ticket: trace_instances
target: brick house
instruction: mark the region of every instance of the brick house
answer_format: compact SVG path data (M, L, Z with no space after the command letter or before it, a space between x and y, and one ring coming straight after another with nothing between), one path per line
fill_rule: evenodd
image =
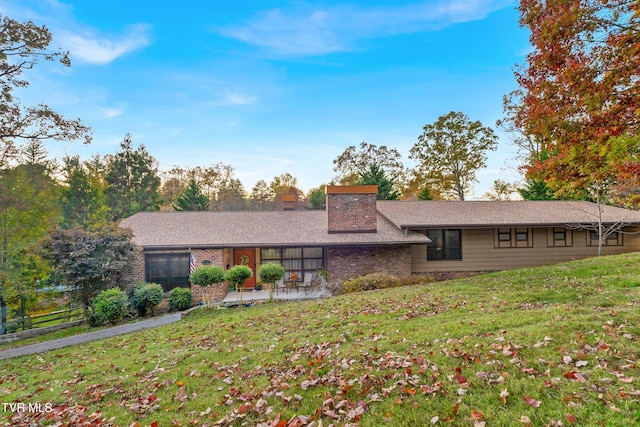
M246 264L256 272L260 264L275 262L285 266L285 279L310 273L316 277L319 269L328 269L333 283L374 272L384 272L402 276L424 273L438 278L546 264L597 255L598 237L590 230L598 213L597 205L586 202L551 201L547 202L523 202L376 201L377 186L328 186L326 190L326 211L303 210L208 212L145 212L136 214L122 221L120 226L132 228L135 242L143 249L134 272L135 280L161 283L166 291L177 286L188 286L190 256L194 258L197 265L217 265L226 268L239 264ZM639 230L640 212L607 206L602 212L602 224L619 226L603 241L603 254L613 254L640 250L640 234L632 234ZM216 297L222 301L229 287L220 285ZM254 288L255 276L245 284L245 288Z

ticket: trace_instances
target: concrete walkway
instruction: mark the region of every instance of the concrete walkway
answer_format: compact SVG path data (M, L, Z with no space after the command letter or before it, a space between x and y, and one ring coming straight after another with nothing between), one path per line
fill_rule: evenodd
M181 319L183 313L176 313L160 317L146 320L138 322L107 328L92 332L85 333L25 346L13 348L5 350L0 350L0 360L40 353L73 345L112 337L173 323Z

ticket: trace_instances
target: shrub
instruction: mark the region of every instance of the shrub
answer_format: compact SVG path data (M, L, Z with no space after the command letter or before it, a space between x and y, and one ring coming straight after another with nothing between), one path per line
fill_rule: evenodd
M253 274L252 270L248 266L242 265L236 265L228 270L225 274L224 278L235 286L237 290L238 285L242 285L246 280L250 278Z
M192 293L191 289L178 287L171 290L168 295L168 303L170 311L183 311L191 307L192 303Z
M129 302L126 294L118 288L112 288L101 292L95 297L92 304L94 313L92 317L89 320L90 324L98 325L108 323L115 324L121 320L126 314L129 309Z
M283 278L285 271L284 267L281 265L273 263L268 263L260 266L258 274L262 282L269 283L274 283L279 280Z
M138 314L141 316L151 315L152 317L155 313L155 308L161 303L163 296L163 290L160 284L140 282L134 285L134 286L129 292L129 300L133 308L137 310Z
M345 281L343 286L345 293L359 292L369 290L391 288L410 285L421 284L430 281L429 279L422 276L411 276L404 278L399 278L393 275L382 273L373 273L367 275Z
M217 283L222 283L225 279L225 273L222 267L216 266L202 266L195 269L191 274L189 278L190 283L195 285L204 286L208 286Z

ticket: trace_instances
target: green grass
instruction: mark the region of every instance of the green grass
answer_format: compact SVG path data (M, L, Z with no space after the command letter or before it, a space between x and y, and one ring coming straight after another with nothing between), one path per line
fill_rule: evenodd
M640 253L480 276L474 278L348 295L319 301L266 303L249 308L195 311L177 324L28 357L3 361L0 370L0 401L51 404L51 414L26 414L37 425L54 424L59 421L83 426L82 419L112 420L112 425L215 425L309 425L314 425L405 426L411 425L494 426L627 426L640 424ZM6 412L4 425L26 425L28 421Z

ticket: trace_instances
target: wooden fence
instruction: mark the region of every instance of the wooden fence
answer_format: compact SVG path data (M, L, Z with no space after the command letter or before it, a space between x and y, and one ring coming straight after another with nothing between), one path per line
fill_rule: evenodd
M1 325L0 330L0 334L15 332L21 330L23 331L34 328L39 328L59 323L69 322L75 320L79 320L84 318L84 313L82 308L70 308L68 309L60 310L45 314L33 315L27 315L23 317L15 318L8 321L5 325Z

